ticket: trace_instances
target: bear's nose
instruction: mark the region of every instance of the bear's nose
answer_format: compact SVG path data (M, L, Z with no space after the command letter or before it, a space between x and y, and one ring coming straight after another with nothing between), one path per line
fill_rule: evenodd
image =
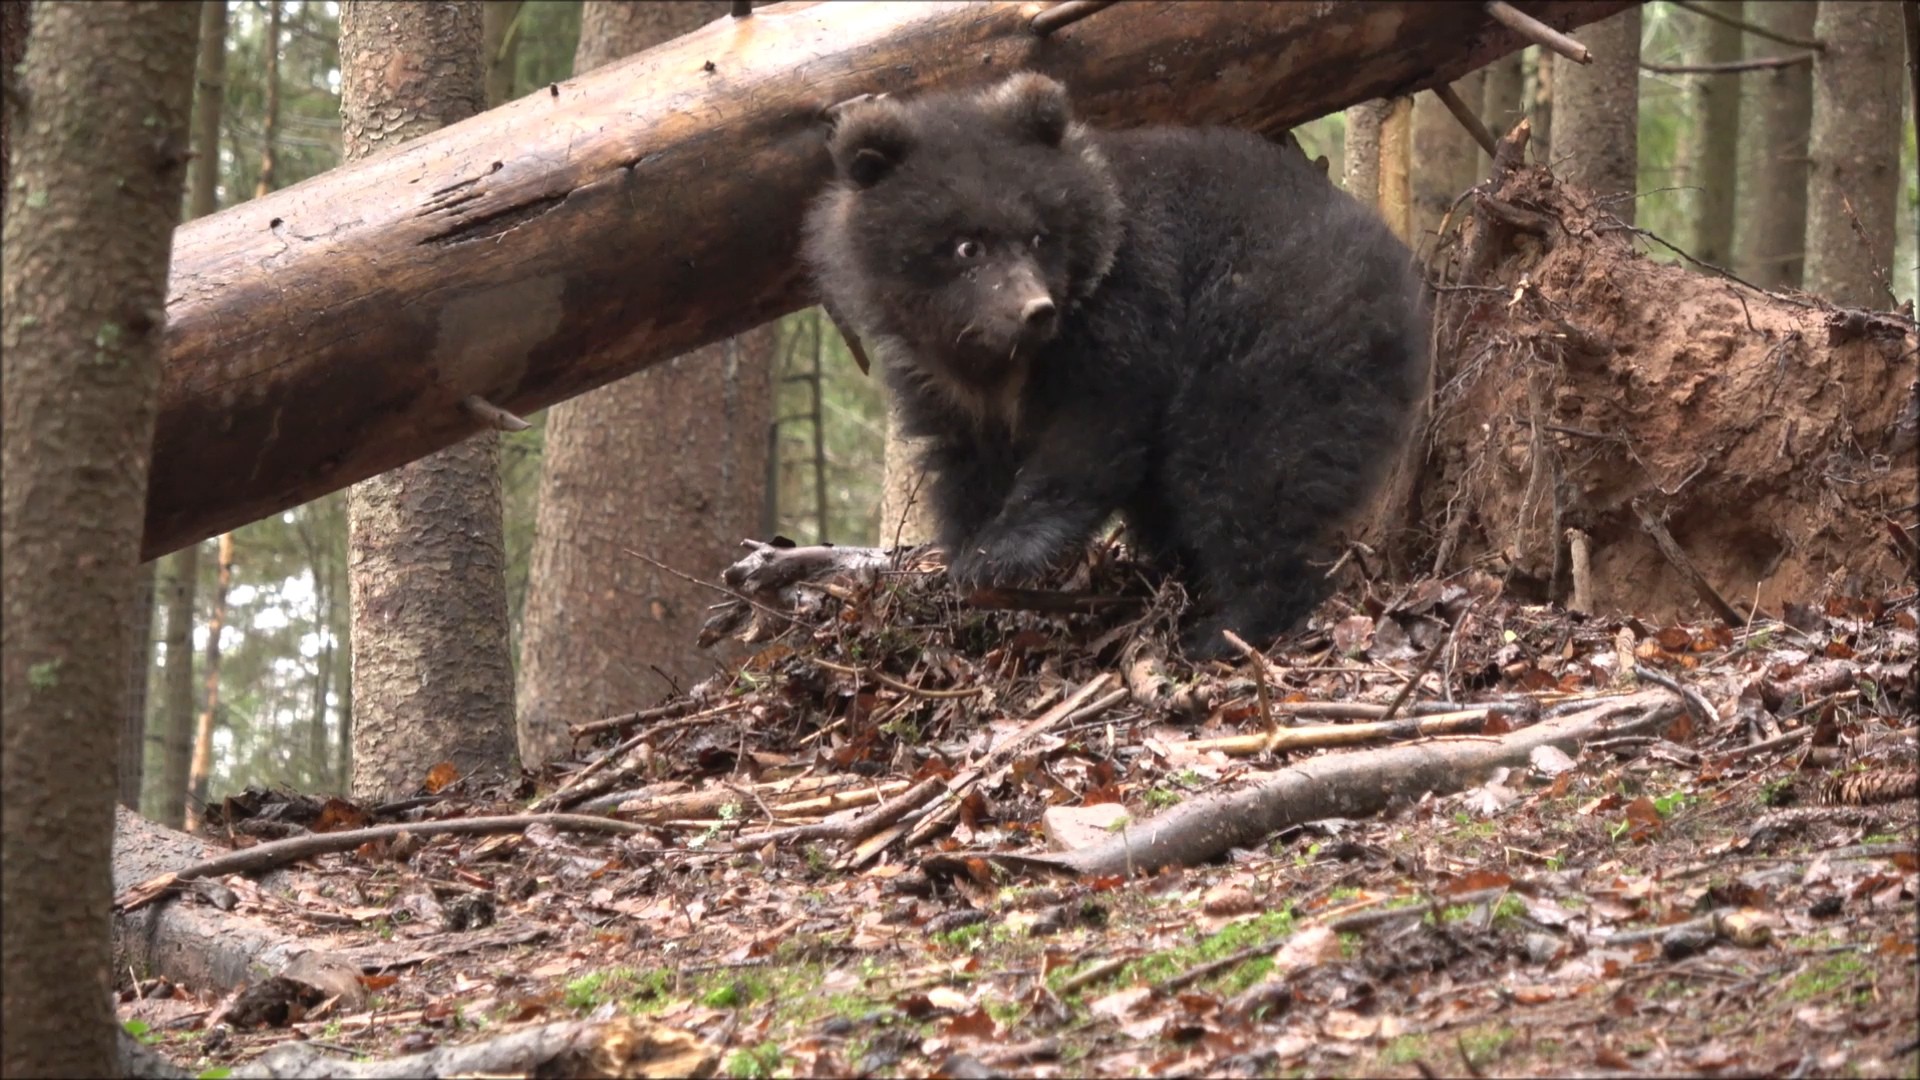
M1027 302L1022 311L1021 315L1023 326L1029 331L1038 331L1043 332L1051 329L1057 316L1056 305L1049 297L1039 297Z

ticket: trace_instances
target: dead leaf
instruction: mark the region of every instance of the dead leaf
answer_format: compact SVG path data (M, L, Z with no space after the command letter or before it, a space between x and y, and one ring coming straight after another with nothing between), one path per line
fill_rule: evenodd
M1106 995L1088 1004L1089 1011L1095 1015L1118 1021L1135 1014L1149 1003L1154 995L1153 988L1146 986L1135 986Z
M424 781L425 790L430 794L436 794L448 788L460 778L460 771L451 761L444 761L432 767L428 772Z
M1293 935L1274 953L1271 977L1279 977L1311 967L1341 960L1342 948L1338 933L1323 924L1308 927Z

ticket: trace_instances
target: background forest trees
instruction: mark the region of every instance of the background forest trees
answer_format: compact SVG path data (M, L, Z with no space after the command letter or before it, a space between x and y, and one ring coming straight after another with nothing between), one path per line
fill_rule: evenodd
M1619 23L1637 22L1635 62L1582 68L1530 50L1456 84L1498 134L1524 113L1535 122L1533 149L1569 175L1597 150L1580 113L1586 79L1605 75L1613 117L1626 110L1635 151L1621 166L1639 194L1622 202L1641 227L1766 284L1798 285L1807 237L1807 159L1820 59L1810 56L1819 8L1856 9L1866 3L1728 2L1696 6L1769 28L1786 43L1719 26L1689 8L1656 1ZM208 794L215 798L249 784L284 784L305 790L340 790L349 774L350 680L344 497L336 494L238 530L219 633L220 664ZM776 324L767 482L745 520L770 512L774 530L796 541L880 542L881 465L886 415L877 381L861 373L832 327L805 310ZM278 187L296 183L341 161L337 6L308 0L229 0L218 158L219 205L253 195L267 159ZM147 753L145 810L171 820L162 753L174 712L205 707L204 667L219 566L210 540L180 589L174 578L187 559L169 558L161 576L151 671L154 682L143 708ZM578 43L581 5L577 0L496 3L493 77L515 98L569 76ZM528 587L546 416L535 414L530 430L501 437L507 601L517 663ZM1881 141L1865 160L1894 192L1883 234L1893 237L1890 286L1901 301L1916 294L1914 135L1910 96L1901 91ZM1486 159L1441 109L1430 127L1418 109L1402 172L1427 199L1451 198L1486 169ZM1307 124L1295 133L1309 157L1327 156L1331 175L1384 187L1388 178L1346 153L1346 124L1358 109ZM1739 74L1692 75L1666 69L1724 61L1806 57ZM1900 80L1898 7L1884 4L1894 14L1882 62ZM1608 28L1595 25L1575 35L1601 53ZM690 574L711 575L718 566L675 566ZM641 543L638 549L672 564L674 556ZM1676 260L1666 248L1649 243L1652 258Z

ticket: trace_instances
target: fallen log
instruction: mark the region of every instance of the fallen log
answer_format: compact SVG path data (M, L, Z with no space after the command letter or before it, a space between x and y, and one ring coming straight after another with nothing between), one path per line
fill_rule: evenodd
M144 553L150 558L301 503L447 446L508 415L528 413L801 307L807 298L795 254L800 210L828 175L821 120L828 106L860 94L989 81L1017 68L1038 68L1068 83L1082 115L1098 123L1217 122L1274 132L1363 100L1441 84L1527 43L1473 2L1142 3L1118 3L1042 36L1031 27L1036 3L782 4L761 8L523 98L387 152L183 226L175 236L168 305L168 352L155 437ZM1562 30L1610 15L1633 0L1535 0L1525 11Z
M1316 757L1286 769L1256 787L1189 801L1146 821L1125 827L1099 846L1049 855L955 852L932 855L922 863L930 874L967 873L969 860L981 860L1008 870L1065 873L1086 877L1149 874L1167 866L1198 866L1234 848L1254 845L1282 828L1328 818L1363 818L1379 812L1396 798L1417 799L1427 792L1446 796L1480 782L1496 767L1524 767L1535 749L1549 745L1571 754L1583 743L1601 735L1614 736L1650 729L1676 716L1683 708L1667 691L1647 691L1602 700L1571 715L1549 719L1497 738L1476 737L1435 739L1423 743Z

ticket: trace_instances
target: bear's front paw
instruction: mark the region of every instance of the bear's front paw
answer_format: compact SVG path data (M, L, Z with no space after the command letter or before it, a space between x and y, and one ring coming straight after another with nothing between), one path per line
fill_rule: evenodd
M987 535L975 539L950 555L949 576L956 586L966 590L998 586L1014 586L1032 583L1044 575L1053 563L1053 552L1042 546L1012 538Z

